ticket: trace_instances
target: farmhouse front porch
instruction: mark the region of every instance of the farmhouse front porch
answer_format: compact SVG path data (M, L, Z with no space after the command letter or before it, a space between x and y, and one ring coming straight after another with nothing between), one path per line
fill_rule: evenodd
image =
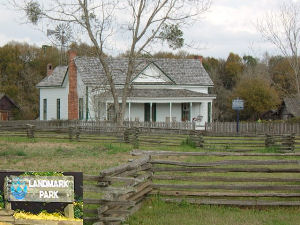
M212 122L212 99L213 95L186 90L166 90L136 89L132 90L127 100L124 118L125 121L154 122L195 122L199 125L205 126L205 122ZM114 120L114 114L115 116L113 100L109 98L104 101L100 99L98 106L98 113L97 117L101 120L106 120L110 121ZM120 105L121 103L121 99L119 99Z

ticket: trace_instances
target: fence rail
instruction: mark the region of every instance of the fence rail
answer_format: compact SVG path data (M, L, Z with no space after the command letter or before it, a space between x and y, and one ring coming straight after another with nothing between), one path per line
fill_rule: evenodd
M49 121L33 120L16 120L14 121L0 121L0 127L4 127L11 126L9 127L23 126L27 124L31 124L40 129L59 128L67 128L71 126L80 127L82 131L93 133L109 132L122 131L127 128L137 127L143 129L148 132L161 130L165 130L170 132L173 130L177 131L184 130L195 130L195 123L187 121L188 122L150 122L128 121L124 121L123 126L119 126L117 123L109 121L92 121L70 120L53 120Z
M0 127L9 127L23 126L30 123L39 129L62 128L67 128L71 126L78 127L84 132L95 133L116 132L123 132L124 129L137 127L144 133L176 133L180 134L189 132L198 128L194 122L156 122L124 121L123 126L119 126L117 123L109 121L83 121L75 120L77 121L59 120L48 121L32 120L22 120L18 121L0 121ZM300 123L280 122L241 122L239 125L239 133L236 132L236 122L214 122L212 123L206 123L202 130L212 135L248 135L271 134L275 135L286 134L295 134L300 135Z
M239 134L247 134L251 135L260 134L290 134L294 133L299 135L300 133L300 123L280 122L243 122L239 123ZM237 134L236 127L237 126L236 122L214 122L212 123L206 123L205 128L205 130L211 134Z
M151 156L153 188L152 194L160 194L162 200L169 202L180 202L185 201L193 204L210 205L262 206L300 206L299 195L300 185L299 166L298 161L294 159L300 155L294 153L286 154L274 153L270 154L264 153L233 153L211 152L179 152L157 151L144 151L134 150L133 155L145 154ZM188 160L178 158L181 156L193 156L193 163ZM167 156L177 156L177 161L170 160ZM168 158L165 160L161 159L164 156ZM160 156L156 160L155 156ZM213 161L209 158L213 156ZM272 156L272 160L268 158ZM206 161L204 157L208 157ZM223 157L219 159L216 157Z
M125 221L127 217L135 212L140 208L145 197L152 190L151 181L152 172L150 171L151 165L149 162L150 159L149 154L141 158L119 166L102 170L98 176L88 175L84 176L84 185L83 189L85 194L84 203L85 208L84 211L84 221L96 222L93 224L121 224L121 222ZM96 198L94 193L98 193Z
M93 197L85 197L84 201L85 207L85 220L97 222L93 224L120 224L140 208L145 198L150 195L160 195L160 199L167 202L188 202L193 204L216 205L255 206L300 206L300 182L299 153L233 153L211 152L183 152L161 151L146 151L136 150L131 153L142 157L119 166L102 170L98 176L84 176L84 190L85 196L89 196L88 193L97 193L98 198ZM200 157L198 162L192 163L188 160L184 161L180 160L179 156L190 157L188 156ZM177 161L170 160L168 156L177 156ZM210 156L223 158L211 160ZM208 157L206 162L203 162L204 157ZM168 159L162 160L163 155ZM224 156L230 159L224 160ZM156 155L160 158L155 159Z
M113 131L111 130L98 130L95 132L86 131L79 126L75 127L73 126L65 127L65 125L59 128L58 127L44 128L40 126L38 127L32 124L15 124L12 126L0 126L0 136L11 137L23 137L43 139L58 139L85 142L118 143L123 143L132 144L135 149L140 146L149 147L158 147L162 145L171 147L183 145L188 145L213 151L238 151L242 152L267 150L278 151L294 151L300 149L300 137L293 134L279 135L268 134L264 135L250 135L234 137L228 135L218 136L210 136L210 133L204 135L201 131L191 130L179 130L181 133L172 133L148 132L148 128L140 128L136 127L132 128L124 128ZM97 127L93 127L94 131L98 128Z

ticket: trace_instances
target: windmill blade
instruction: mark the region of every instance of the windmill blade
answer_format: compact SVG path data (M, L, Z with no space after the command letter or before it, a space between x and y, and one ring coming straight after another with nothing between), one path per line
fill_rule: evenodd
M56 31L54 30L47 29L47 36L52 36L50 35L56 34Z

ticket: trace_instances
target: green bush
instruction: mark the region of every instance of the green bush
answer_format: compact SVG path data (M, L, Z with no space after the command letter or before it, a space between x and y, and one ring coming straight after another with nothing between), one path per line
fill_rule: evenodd
M0 208L4 208L4 198L0 190Z
M273 146L269 147L265 147L265 148L261 150L261 152L268 153L276 153L280 151L280 147L278 146Z
M26 176L64 176L62 172L58 172L49 171L45 172L26 172L23 174L21 175Z
M83 219L83 201L77 201L73 203L74 207L74 218Z

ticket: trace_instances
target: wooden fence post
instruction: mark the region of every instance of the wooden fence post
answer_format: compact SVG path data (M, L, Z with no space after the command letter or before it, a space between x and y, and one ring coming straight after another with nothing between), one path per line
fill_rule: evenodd
M203 148L204 146L204 140L203 136L201 132L198 132L198 136L197 134L198 138L197 137L198 141L198 145L200 146L197 146Z
M281 145L282 150L287 151L285 150L290 151L294 151L295 145L294 147L295 143L295 134L291 134L289 135L283 136L282 140Z
M74 127L73 126L69 126L68 131L69 137L69 141L72 141L73 139Z
M135 127L134 132L134 137L133 146L134 148L138 148L139 146L139 139L138 141L139 133L139 128L137 127Z
M192 142L194 142L196 147L200 147L202 148L204 144L204 139L202 133L198 131L192 130L191 130L189 134L189 137Z
M27 137L30 138L34 138L34 136L35 126L30 124L28 124L26 125L27 129Z
M80 139L81 127L77 127L75 137L76 135L76 141L78 141L79 143Z
M123 139L125 143L129 143L129 139L130 129L129 128L125 128L125 130L123 134Z
M272 135L268 134L266 134L265 142L265 146L266 148L271 147L275 145L274 137Z

